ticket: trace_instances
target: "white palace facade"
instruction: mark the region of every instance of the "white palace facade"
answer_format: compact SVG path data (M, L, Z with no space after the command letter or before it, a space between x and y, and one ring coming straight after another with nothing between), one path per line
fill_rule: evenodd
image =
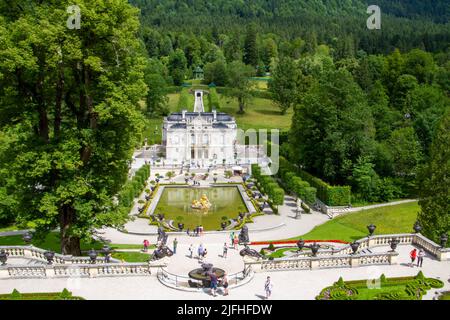
M194 112L184 111L170 114L168 117L164 118L162 143L165 150L165 160L174 164L181 164L185 163L199 166L227 164L234 163L237 155L236 143L237 135L237 127L235 119L227 114L215 111L209 112L204 112L203 99L203 91L195 91L195 101Z

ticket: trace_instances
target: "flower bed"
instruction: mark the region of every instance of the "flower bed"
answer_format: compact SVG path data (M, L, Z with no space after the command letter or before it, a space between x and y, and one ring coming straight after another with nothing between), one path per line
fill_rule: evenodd
M286 241L267 241L251 242L250 245L268 245L272 244L277 245L291 244L295 244L299 241L297 240L288 240ZM304 240L306 244L307 243L315 243L313 242L321 243L325 243L329 242L330 243L349 244L351 242L348 242L340 240Z

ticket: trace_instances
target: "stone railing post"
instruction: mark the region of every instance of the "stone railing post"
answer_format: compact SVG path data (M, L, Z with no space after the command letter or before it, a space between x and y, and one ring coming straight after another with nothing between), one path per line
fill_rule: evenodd
M94 264L91 268L91 266L89 267L88 268L89 277L92 278L94 278L98 276L98 270L96 266Z
M310 266L311 270L318 269L319 269L319 260L317 259L310 259Z
M0 278L8 278L9 276L9 272L7 268L8 267L0 267Z
M360 259L359 255L351 255L350 260L350 264L352 268L355 267L359 267L360 265Z
M54 278L56 275L56 270L54 266L53 266L50 265L45 267L45 273L47 278Z
M389 253L388 260L390 265L392 265L397 264L398 260L398 255L400 254L396 253Z

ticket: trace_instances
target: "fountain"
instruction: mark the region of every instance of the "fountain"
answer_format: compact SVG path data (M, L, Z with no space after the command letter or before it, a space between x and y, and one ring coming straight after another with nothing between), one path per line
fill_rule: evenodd
M193 200L192 203L191 207L194 209L203 210L208 210L212 205L209 200L205 193L204 193L200 199L201 200Z
M213 273L217 276L218 280L224 276L225 272L223 269L213 267L213 264L209 263L203 263L200 268L195 269L189 272L189 277L195 280L200 281L202 282L202 286L206 288L210 286L210 274Z

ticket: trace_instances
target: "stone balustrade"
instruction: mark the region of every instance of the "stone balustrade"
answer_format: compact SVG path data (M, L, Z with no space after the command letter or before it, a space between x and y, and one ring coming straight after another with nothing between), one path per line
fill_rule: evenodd
M106 264L54 265L37 265L33 266L27 265L0 266L0 278L66 278L89 277L91 278L98 277L127 276L149 276L153 274L157 268L166 267L162 264L138 263L114 263L112 264Z
M0 250L4 250L11 257L21 257L40 261L47 262L47 260L44 254L47 251L33 246L0 246ZM76 257L69 255L64 255L55 253L53 260L53 264L86 264L91 263L91 259L88 257ZM106 263L105 258L103 257L97 257L95 264L102 264ZM110 257L110 263L117 263L121 261Z
M363 238L357 241L360 245L359 246L358 251L375 247L384 246L389 246L392 239L394 238L399 241L398 245L414 245L420 247L441 261L450 259L450 248L443 248L437 244L420 234L393 234L389 235L379 235ZM325 250L319 250L317 256L349 255L353 253L350 244L348 244L339 249ZM297 254L296 258L301 257L307 257L311 255L310 251ZM289 260L293 258L285 258Z
M250 264L255 272L283 271L292 270L308 270L334 268L355 267L373 265L384 265L395 264L398 253L394 252L389 252L385 253L362 254L350 255L321 256L311 257L303 257L292 259L262 260L254 261L245 261L246 266Z

